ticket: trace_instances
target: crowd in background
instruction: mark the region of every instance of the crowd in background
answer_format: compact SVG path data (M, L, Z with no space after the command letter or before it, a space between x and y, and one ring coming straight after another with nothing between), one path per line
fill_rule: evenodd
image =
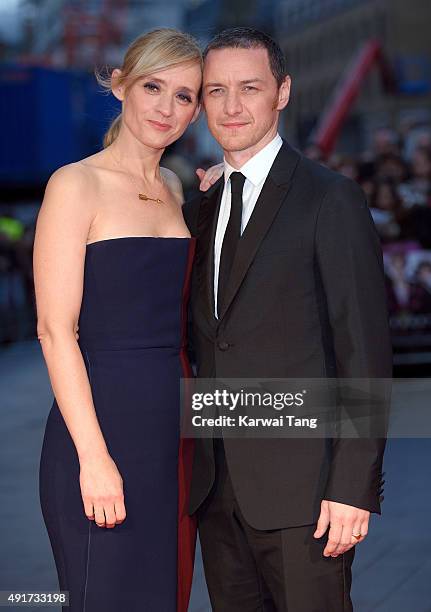
M357 157L335 154L326 162L329 167L357 181L365 192L373 219L383 244L407 240L418 242L423 249L431 248L431 126L412 127L404 133L385 128L377 130L374 135L372 149ZM310 150L315 154L315 147Z
M329 167L357 181L365 192L372 217L380 237L384 253L386 284L391 325L394 334L428 334L431 330L431 125L413 125L398 131L386 128L377 130L373 137L372 148L358 157L335 154L326 162ZM311 147L310 153L316 157L316 148Z
M34 237L35 219L29 220L21 219L17 207L12 205L0 206L0 344L26 338L35 334L34 290L33 285L32 256Z
M431 125L402 125L398 131L390 128L379 128L373 135L370 149L359 155L334 154L324 161L317 147L312 144L305 148L306 155L357 181L365 192L372 216L384 248L389 306L391 313L405 311L431 314ZM4 206L0 208L0 314L2 322L0 326L0 343L14 340L23 336L17 312L22 312L31 323L26 325L27 333L34 333L34 303L32 277L32 251L35 218L25 224L16 213L16 207ZM197 191L198 183L194 169L199 166L206 168L219 160L203 159L193 162L189 141L185 143L186 151L179 149L168 153L165 165L176 171L183 182L187 197Z

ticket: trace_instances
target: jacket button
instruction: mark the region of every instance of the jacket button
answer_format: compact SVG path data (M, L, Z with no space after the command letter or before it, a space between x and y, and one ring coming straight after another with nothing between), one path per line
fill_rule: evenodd
M226 351L229 347L229 345L228 343L224 341L220 341L218 344L218 348L222 351Z

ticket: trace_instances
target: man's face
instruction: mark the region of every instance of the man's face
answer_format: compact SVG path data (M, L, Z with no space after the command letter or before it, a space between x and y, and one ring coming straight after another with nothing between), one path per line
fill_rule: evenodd
M286 78L280 89L270 69L268 54L266 48L239 49L233 48L210 50L205 61L203 87L203 98L209 129L214 137L224 150L230 152L250 150L257 152L276 135L279 113L288 103L290 87L290 76Z

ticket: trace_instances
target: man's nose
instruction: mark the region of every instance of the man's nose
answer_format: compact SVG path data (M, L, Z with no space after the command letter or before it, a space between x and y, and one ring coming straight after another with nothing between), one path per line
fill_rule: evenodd
M228 115L236 115L242 112L242 105L240 97L237 93L229 93L225 99L225 113Z

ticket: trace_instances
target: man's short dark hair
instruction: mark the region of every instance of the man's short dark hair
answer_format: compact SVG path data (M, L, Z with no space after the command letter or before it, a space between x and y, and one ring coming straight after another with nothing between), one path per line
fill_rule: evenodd
M211 50L216 50L228 48L238 48L242 49L263 48L267 50L271 72L275 78L279 88L287 75L286 59L278 43L266 34L256 29L245 27L235 27L224 30L215 36L208 44L203 53L204 60Z

